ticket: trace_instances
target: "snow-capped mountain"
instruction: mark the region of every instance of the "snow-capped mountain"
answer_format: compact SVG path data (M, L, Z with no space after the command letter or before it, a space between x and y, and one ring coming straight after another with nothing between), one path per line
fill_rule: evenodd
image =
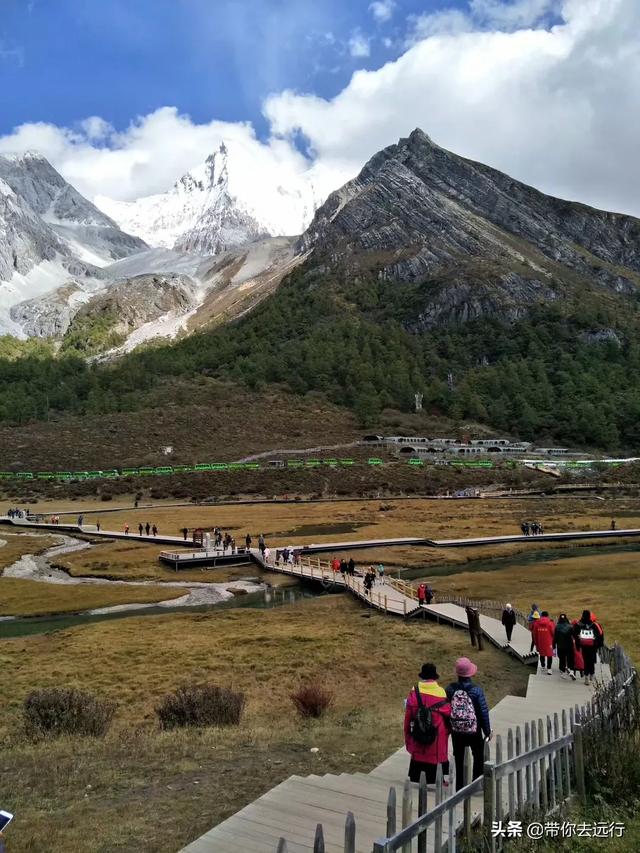
M263 169L252 159L252 155L240 146L229 147L221 143L219 150L209 156L206 161L180 178L168 192L142 198L133 202L123 202L101 197L95 199L96 204L126 231L138 236L150 245L206 254L216 254L271 236L290 236L302 233L309 223L321 199L316 199L313 183L307 174L301 174L293 185L289 173L281 173L276 169Z
M38 309L34 303L62 288L54 303L59 307L68 304L71 311L104 286L102 268L116 260L148 248L141 239L122 232L117 224L76 191L41 155L29 152L23 155L0 155L0 332L23 337L28 334L28 317L33 309L42 314L49 299ZM28 301L32 305L22 311L20 304ZM57 320L52 327L58 329Z
M71 254L79 260L100 267L148 247L140 239L122 231L117 224L71 186L64 179L43 156L35 152L27 152L22 155L0 155L0 177L29 207L42 221L46 223L69 248Z

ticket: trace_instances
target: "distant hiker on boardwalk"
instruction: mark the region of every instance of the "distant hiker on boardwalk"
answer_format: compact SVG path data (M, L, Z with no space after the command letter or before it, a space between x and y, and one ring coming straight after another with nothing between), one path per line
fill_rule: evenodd
M96 522L96 531L99 532L100 532L101 524L99 519L97 519Z
M473 683L471 678L477 673L477 667L467 656L456 660L456 669L457 681L451 683L446 689L446 694L451 704L450 724L456 772L456 790L460 790L464 785L464 756L467 745L471 748L473 759L472 779L483 775L484 753L484 739L490 740L492 734L488 706L484 692L480 686Z
M584 678L584 659L581 650L577 648L575 634L573 637L573 674L575 677L577 672L579 671L581 678ZM574 629L578 622L577 618L576 620L572 620L572 629Z
M594 614L585 608L581 618L574 627L574 635L576 646L582 654L584 665L584 682L587 686L593 683L598 649L602 647L604 640L604 633L601 625L597 622Z
M245 538L245 546L248 551L251 547L252 542L252 538L250 534L248 533Z
M425 594L426 604L429 605L432 603L434 595L432 587L428 583L426 586Z
M364 576L363 584L367 595L371 598L371 591L373 584L374 577L369 570L367 571Z
M340 571L340 572L343 576L350 573L348 565L346 560L343 557L343 559L339 561Z
M502 617L501 622L505 629L507 639L507 643L510 643L514 627L516 623L516 616L511 604L507 603L502 613Z
M187 541L188 533L189 532L187 527L183 527L182 529L183 537L184 541Z
M558 654L559 667L561 678L565 679L568 674L572 680L575 680L574 649L573 626L565 613L561 613L556 624L554 635L554 645Z
M124 527L124 531L125 535L129 535L129 525L127 522Z
M347 566L348 568L348 573L352 576L356 575L355 574L355 562L353 558L354 557L351 557L348 562Z
M615 519L612 519L611 522L611 530L614 531L616 530L616 523Z
M451 709L446 692L438 683L439 677L434 664L426 663L422 667L418 677L418 682L408 695L405 706L404 731L405 746L411 757L408 773L409 779L417 784L420 780L421 773L425 773L427 783L435 784L438 765L442 765L443 783L448 786L449 763L448 754L449 727L448 720Z
M145 531L147 536L149 536L150 531L151 527L148 521L145 526Z
M259 550L264 560L264 558L266 545L265 543L265 539L264 534L260 533L258 540L258 544Z
M385 571L384 566L381 562L377 568L379 581L382 585L384 583Z
M152 526L152 534L155 538L157 536L158 530L157 526L158 525L154 524Z
M334 557L331 563L331 567L334 574L336 574L341 571L343 575L346 573L346 563L344 563L344 572L342 569L342 564L339 558Z
M139 534L141 536L142 536L144 529L143 524L140 522L138 526Z
M541 674L545 672L547 675L551 675L553 655L555 627L555 623L550 619L547 611L542 611L538 620L534 622L532 630L532 635L535 646L539 656L541 670Z
M521 530L523 534L523 535L528 536L530 531L529 524L526 522L522 522L521 525Z
M417 593L419 606L423 606L425 604L426 596L426 587L424 583L421 583L418 587Z

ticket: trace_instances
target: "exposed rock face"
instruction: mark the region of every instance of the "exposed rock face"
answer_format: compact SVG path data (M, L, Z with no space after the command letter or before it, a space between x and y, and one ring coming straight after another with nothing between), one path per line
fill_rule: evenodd
M424 283L424 301L415 320L416 329L488 314L513 320L534 304L559 298L569 289L590 284L629 294L640 288L640 221L632 217L609 213L550 197L487 166L464 159L435 145L422 131L416 130L406 139L376 154L357 177L328 198L299 242L299 249L313 249L316 262L357 275L361 271L376 270L380 276L391 281Z
M0 177L62 240L70 246L70 253L91 264L102 265L147 248L143 241L120 230L116 223L85 198L60 175L45 158L36 153L29 152L21 156L0 155Z
M127 335L144 324L155 321L171 312L180 315L189 311L197 304L199 293L198 287L192 279L184 275L153 275L140 275L116 284L96 296L79 310L76 316L78 321L107 315L114 318L113 329L116 333Z

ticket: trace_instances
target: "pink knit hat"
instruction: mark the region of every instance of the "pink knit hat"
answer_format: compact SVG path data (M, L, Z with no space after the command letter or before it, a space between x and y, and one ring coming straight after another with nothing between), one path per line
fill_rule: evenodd
M468 657L461 657L456 662L455 668L456 674L460 677L473 677L477 671L477 667Z

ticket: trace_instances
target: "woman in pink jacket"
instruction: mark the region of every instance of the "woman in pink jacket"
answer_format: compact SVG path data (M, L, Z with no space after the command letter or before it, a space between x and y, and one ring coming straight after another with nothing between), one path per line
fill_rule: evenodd
M427 783L435 783L438 764L442 764L444 784L448 785L449 762L448 755L450 705L445 691L438 683L439 678L435 665L428 663L422 666L417 685L411 691L407 697L404 724L405 746L411 757L408 775L412 782L419 782L421 773L425 772ZM421 703L427 708L432 708L431 714L432 722L435 728L435 739L429 744L418 742L412 735L412 726L418 714L419 704L415 688L419 690Z

